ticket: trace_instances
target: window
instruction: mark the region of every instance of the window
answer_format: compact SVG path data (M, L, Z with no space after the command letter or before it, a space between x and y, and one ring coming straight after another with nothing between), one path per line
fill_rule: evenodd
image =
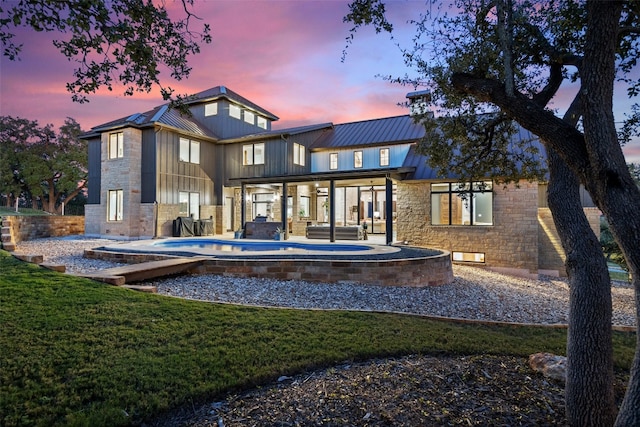
M239 119L241 118L241 109L238 105L232 104L230 104L229 109L229 115L234 118Z
M485 263L485 254L483 253L456 252L456 251L452 252L452 257L453 261L462 262Z
M218 113L218 106L217 102L211 102L213 103L206 104L205 107L205 116L210 116L219 114Z
M334 170L338 169L338 153L330 153L330 170Z
M354 168L362 168L363 166L363 152L361 151L355 151L354 154Z
M493 199L492 194L492 183L489 181L479 181L481 182L466 183L462 184L458 183L439 183L431 185L431 225L493 225L493 220L492 203Z
M243 165L253 165L264 164L265 156L264 152L265 148L265 143L259 143L257 144L251 144L243 145Z
M123 156L123 132L119 132L117 133L113 133L109 135L109 142L108 146L109 152L109 159L122 158Z
M311 200L309 196L301 196L300 200L300 204L298 214L299 212L299 217L309 217L310 215L310 205L311 207L310 200Z
M121 221L123 218L123 190L108 190L108 204L107 208L108 214L108 221Z
M305 146L294 142L293 147L293 163L299 165L304 166L305 164Z
M199 193L195 192L179 192L179 216L193 216L194 221L199 219Z
M389 148L381 148L379 154L380 166L389 166Z
M266 129L267 127L267 122L266 118L259 116L257 118L257 124L259 128Z
M255 122L255 114L249 111L244 110L244 120L245 122L253 125Z
M200 164L200 142L191 140L184 138L179 138L179 161L184 162L188 162L196 164Z

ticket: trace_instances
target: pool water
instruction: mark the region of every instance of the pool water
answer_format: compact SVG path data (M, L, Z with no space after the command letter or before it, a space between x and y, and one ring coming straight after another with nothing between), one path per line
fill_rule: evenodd
M235 241L212 239L186 239L167 240L154 242L152 246L160 248L183 249L193 249L197 248L223 252L249 252L272 251L280 251L284 252L291 251L338 252L350 252L369 251L373 247L366 245L348 244L313 244L297 242L275 241L251 241L233 240Z

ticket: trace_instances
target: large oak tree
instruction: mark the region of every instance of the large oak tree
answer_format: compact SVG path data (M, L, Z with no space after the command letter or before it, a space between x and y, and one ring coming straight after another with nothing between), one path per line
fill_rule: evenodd
M404 51L408 64L419 72L417 77L390 78L401 83L425 84L430 87L440 117L425 121L428 136L420 147L430 157L432 166L455 171L466 178L486 174L505 181L534 177L539 170L535 146L523 141L516 143L508 136L510 119L536 134L545 146L549 171L549 205L566 253L571 296L568 345L567 418L572 425L612 425L615 417L612 389L611 346L611 300L609 278L600 248L581 211L578 196L578 184L584 185L609 222L610 227L624 254L632 274L637 306L640 293L640 194L628 171L615 127L613 112L613 89L615 79L629 83L629 95L636 96L640 85L634 72L638 56L639 2L554 1L540 2L509 0L459 0L447 11L437 0L415 21L418 31L415 47ZM351 13L344 19L355 24L353 31L362 25L373 25L379 30L393 30L385 15L384 2L379 0L357 0L351 3ZM640 350L638 346L626 397L616 420L618 425L640 425ZM574 100L564 117L557 116L549 107L564 82L578 82ZM628 123L638 123L637 113Z

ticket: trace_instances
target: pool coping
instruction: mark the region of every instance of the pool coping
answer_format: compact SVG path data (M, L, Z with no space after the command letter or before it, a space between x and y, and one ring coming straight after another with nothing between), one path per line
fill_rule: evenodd
M376 258L373 253L365 259L355 259L352 252L327 256L291 255L285 256L269 255L205 255L198 253L188 255L174 251L143 250L141 245L118 244L86 250L84 256L93 259L100 259L122 263L140 263L175 258L196 257L201 261L185 272L191 274L210 274L233 277L254 277L281 280L299 280L313 282L340 283L355 283L384 286L408 286L415 287L436 286L451 283L454 279L450 253L444 250L392 245L366 245L378 248L377 256L383 256L392 250L396 257L403 248L414 249L419 253L429 254L422 256L387 258Z

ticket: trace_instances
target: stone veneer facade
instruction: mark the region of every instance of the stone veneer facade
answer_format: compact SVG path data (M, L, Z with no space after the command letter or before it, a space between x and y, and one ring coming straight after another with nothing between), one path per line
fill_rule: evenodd
M496 271L528 277L535 277L539 274L565 275L564 266L564 257L557 233L548 209L538 208L538 183L521 182L517 188L513 185L506 186L494 185L493 196L493 225L487 226L431 225L431 204L430 183L418 182L399 182L397 188L397 241L407 241L410 245L436 248L454 252L483 253L485 257L485 262L477 265L484 266ZM594 232L599 236L599 210L592 208L585 209Z

